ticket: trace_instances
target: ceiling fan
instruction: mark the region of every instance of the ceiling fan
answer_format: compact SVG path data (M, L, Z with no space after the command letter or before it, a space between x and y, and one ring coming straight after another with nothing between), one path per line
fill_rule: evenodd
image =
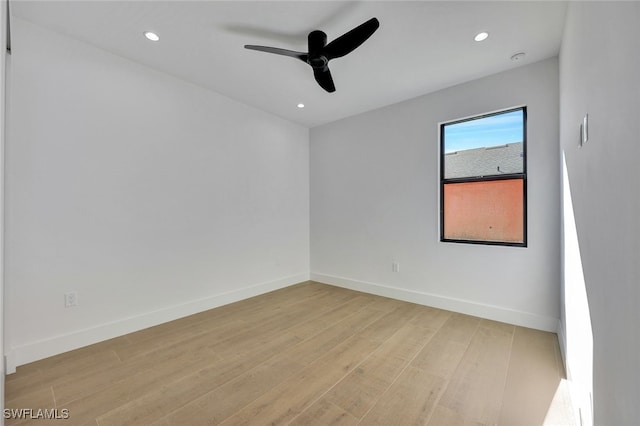
M335 86L328 65L329 61L346 55L354 50L367 40L379 27L379 22L376 18L372 18L339 37L327 44L327 36L323 31L317 30L313 31L308 34L308 51L307 53L272 47L252 45L243 46L248 49L287 56L299 59L310 65L313 69L315 79L322 88L331 93L335 91Z

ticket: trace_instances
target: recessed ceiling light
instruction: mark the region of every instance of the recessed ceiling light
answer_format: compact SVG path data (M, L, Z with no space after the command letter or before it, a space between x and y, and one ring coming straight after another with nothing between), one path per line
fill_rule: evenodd
M155 33L150 31L146 31L145 33L144 31L144 35L148 40L153 41L159 41L159 36Z
M514 61L518 61L522 60L526 56L525 52L520 52L511 56L511 60Z
M488 38L489 34L486 32L479 32L474 38L474 40L479 42L484 40Z
M296 107L300 108L304 108L306 106L302 103L300 103L296 105L298 106Z

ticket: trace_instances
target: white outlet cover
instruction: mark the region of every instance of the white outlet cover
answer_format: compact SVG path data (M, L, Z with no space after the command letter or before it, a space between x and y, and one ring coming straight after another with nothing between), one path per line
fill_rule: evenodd
M65 293L65 307L70 307L77 306L78 304L77 296L77 292L67 292L69 293Z

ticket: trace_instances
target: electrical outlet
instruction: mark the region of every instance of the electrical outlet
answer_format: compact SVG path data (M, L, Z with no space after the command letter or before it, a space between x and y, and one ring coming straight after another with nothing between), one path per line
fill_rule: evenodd
M392 271L395 272L399 272L400 268L400 266L398 262L393 262L392 265Z
M70 307L77 306L78 304L78 297L77 292L73 291L74 292L69 292L64 294L65 300L65 307Z

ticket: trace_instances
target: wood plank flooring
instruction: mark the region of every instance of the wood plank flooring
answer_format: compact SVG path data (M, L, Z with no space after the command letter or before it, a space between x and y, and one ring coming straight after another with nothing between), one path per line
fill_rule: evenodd
M22 366L5 380L7 409L67 409L70 417L65 420L6 419L6 424L41 425L50 424L81 425L267 425L543 425L564 374L556 335L316 283L307 282ZM554 421L565 418L555 412Z

